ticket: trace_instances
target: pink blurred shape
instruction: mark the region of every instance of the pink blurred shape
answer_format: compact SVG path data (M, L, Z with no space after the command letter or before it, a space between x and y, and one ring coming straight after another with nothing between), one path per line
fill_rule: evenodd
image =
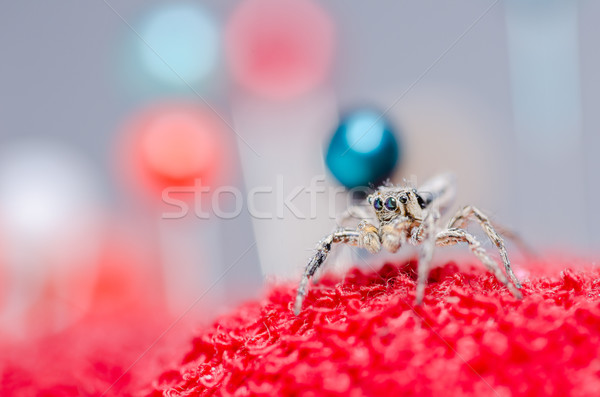
M234 12L228 24L226 34L226 49L230 69L239 84L256 94L274 99L286 99L298 96L307 92L319 85L326 78L332 62L334 47L334 28L332 20L321 6L310 0L249 0L241 3Z

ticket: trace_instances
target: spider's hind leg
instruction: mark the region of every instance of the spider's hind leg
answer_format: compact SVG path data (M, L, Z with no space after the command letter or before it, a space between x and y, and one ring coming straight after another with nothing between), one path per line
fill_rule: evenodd
M523 294L507 279L497 262L491 259L480 243L474 236L462 229L452 228L438 233L436 240L436 244L439 246L448 246L463 242L467 243L473 254L477 256L480 261L494 274L496 278L508 288L517 299L521 299Z
M465 228L469 220L473 220L477 221L490 240L499 250L507 275L517 288L521 288L522 285L513 272L509 258L502 238L492 225L487 216L474 206L465 206L451 219L448 225L448 229L458 228L463 229Z

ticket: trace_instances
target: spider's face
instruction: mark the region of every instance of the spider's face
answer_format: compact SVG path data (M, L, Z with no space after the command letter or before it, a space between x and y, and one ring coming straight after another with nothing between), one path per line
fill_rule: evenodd
M373 207L380 222L388 222L398 217L405 217L416 220L423 220L423 210L426 206L424 201L415 189L409 188L383 187L378 189L375 193L369 195L367 199L370 205Z

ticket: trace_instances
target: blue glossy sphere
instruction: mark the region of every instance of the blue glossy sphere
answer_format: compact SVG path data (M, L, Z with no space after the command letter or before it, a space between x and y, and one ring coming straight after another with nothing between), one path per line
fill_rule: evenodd
M343 117L332 138L326 153L326 164L331 172L339 182L349 189L379 183L390 176L398 162L401 151L397 140L388 121L378 112L370 110L357 110Z

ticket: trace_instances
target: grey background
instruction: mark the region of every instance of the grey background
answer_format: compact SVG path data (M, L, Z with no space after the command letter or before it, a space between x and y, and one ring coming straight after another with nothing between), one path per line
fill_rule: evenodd
M600 235L596 198L600 192L599 166L600 129L600 56L598 50L600 3L591 1L499 1L387 114L401 128L407 153L401 174L427 177L437 170L454 169L459 176L462 203L476 203L541 247L570 249L580 253L597 252ZM156 99L154 95L143 95L126 86L118 66L123 43L135 38L127 26L103 0L22 1L4 2L0 16L0 146L31 136L41 136L66 143L84 154L96 167L109 205L116 214L143 222L143 212L138 212L134 198L117 182L114 153L120 124L132 111ZM319 2L330 14L336 26L338 47L330 84L341 110L363 104L374 104L385 110L494 2L488 1L363 1L329 0ZM237 226L229 226L236 234L223 248L223 268L254 240L249 219L240 219ZM147 9L164 1L109 1L124 19L133 22ZM235 276L238 281L258 284L255 253L245 258ZM237 1L205 1L201 2L224 24ZM228 80L222 76L216 87L205 95L208 100L227 109ZM561 130L545 132L543 126L555 126L563 109L574 104L567 111L576 121ZM540 55L517 35L536 38L549 52ZM526 101L520 95L517 78L540 83L525 87ZM528 103L545 97L554 99L544 106ZM469 119L471 129L461 129L461 120ZM523 113L533 115L524 122L515 115ZM545 34L555 26L560 30L555 36ZM542 111L528 113L527 105ZM562 63L546 62L556 56Z

